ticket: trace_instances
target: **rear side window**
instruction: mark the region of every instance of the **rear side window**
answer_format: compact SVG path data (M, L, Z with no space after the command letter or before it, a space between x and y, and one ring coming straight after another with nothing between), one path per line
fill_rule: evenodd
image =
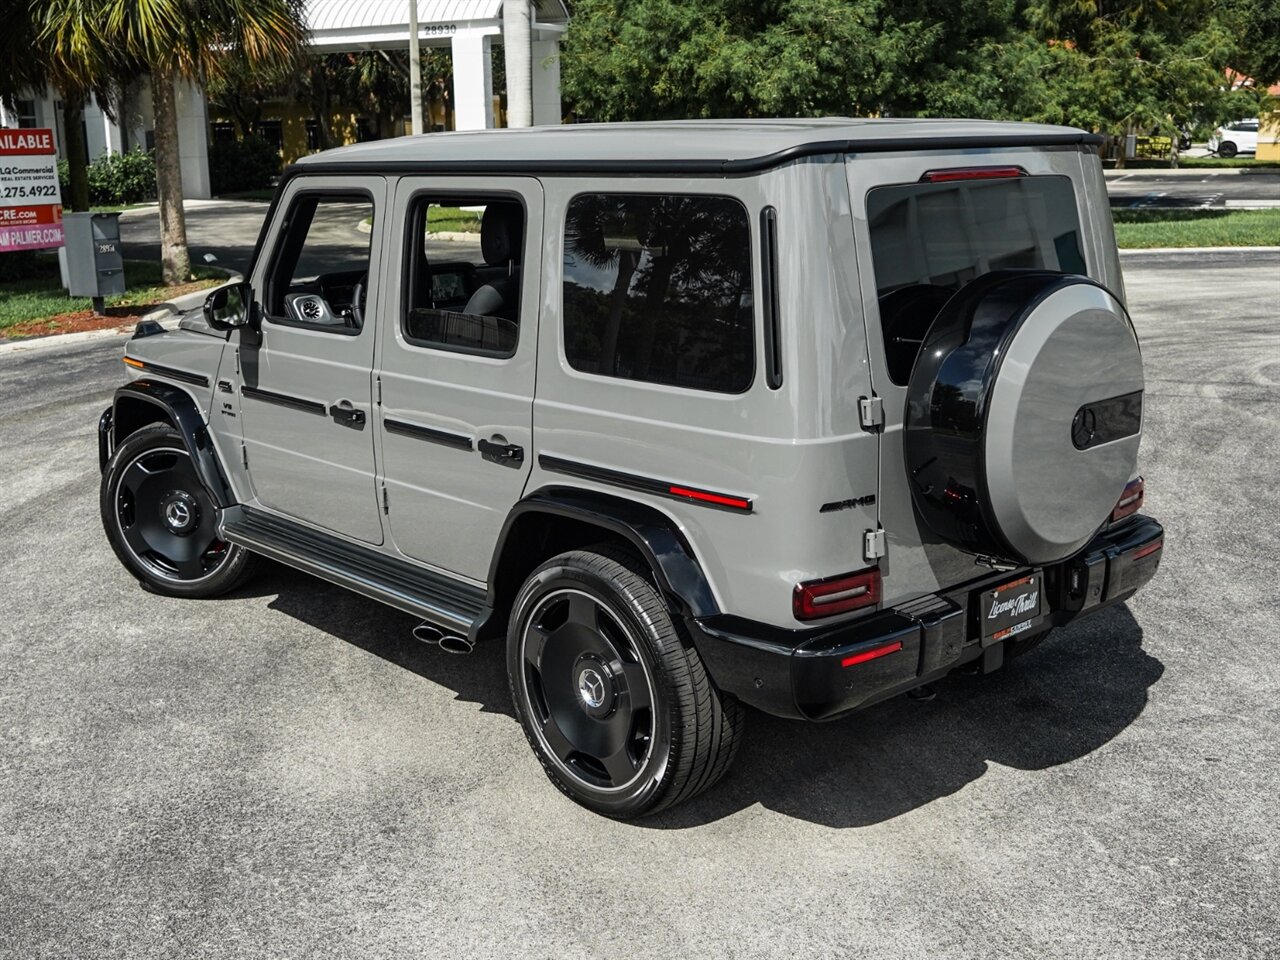
M750 237L747 213L740 201L722 196L593 194L574 197L567 210L563 272L563 312L566 355L571 367L582 372L701 390L740 394L751 385L754 368L754 337Z
M991 271L1013 268L1031 268L1085 274L1075 196L1070 178L1058 176L1019 177L1012 178L911 184L874 188L867 193L867 210L876 285L890 378L899 385L906 385L921 342L940 306L966 283Z

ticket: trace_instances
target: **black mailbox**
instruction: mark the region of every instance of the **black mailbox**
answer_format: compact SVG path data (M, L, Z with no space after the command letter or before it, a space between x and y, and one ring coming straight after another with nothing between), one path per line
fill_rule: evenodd
M118 213L64 213L63 222L69 291L72 296L91 297L97 301L104 297L123 294L126 290L119 230Z

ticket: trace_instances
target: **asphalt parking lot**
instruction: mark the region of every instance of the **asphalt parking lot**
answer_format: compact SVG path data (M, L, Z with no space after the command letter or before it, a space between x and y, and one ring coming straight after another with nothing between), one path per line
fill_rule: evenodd
M992 678L950 677L925 704L898 699L837 723L813 727L754 715L732 776L714 791L657 819L621 825L575 807L547 783L511 715L499 648L453 658L411 640L412 619L279 566L228 599L181 602L144 593L115 560L99 524L95 421L123 376L120 339L0 354L0 957L927 957L1275 957L1280 926L1280 666L1280 497L1280 254L1251 252L1125 257L1127 289L1148 367L1144 462L1150 511L1167 525L1165 560L1156 580L1126 606L1077 623Z
M1184 169L1176 171L1145 170L1125 171L1107 171L1106 182L1110 205L1114 208L1127 207L1261 208L1280 206L1280 172L1266 168L1245 168L1236 170Z

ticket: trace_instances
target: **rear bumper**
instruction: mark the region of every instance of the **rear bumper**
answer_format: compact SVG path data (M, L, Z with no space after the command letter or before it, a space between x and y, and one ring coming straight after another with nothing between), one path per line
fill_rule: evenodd
M960 665L984 656L988 664L998 663L1004 646L998 641L982 643L975 597L1017 574L1003 571L836 627L788 630L725 615L687 621L697 647L718 687L748 704L775 716L822 721L864 707L938 678ZM1126 599L1153 577L1162 557L1163 529L1155 519L1138 515L1098 535L1079 555L1044 570L1045 612L1030 633L1058 626Z

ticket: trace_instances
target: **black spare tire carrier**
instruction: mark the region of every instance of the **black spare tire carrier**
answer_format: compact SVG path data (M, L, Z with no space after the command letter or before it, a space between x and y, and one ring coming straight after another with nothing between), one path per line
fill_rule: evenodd
M960 290L942 307L926 334L909 380L904 440L907 473L915 504L924 522L939 537L966 552L1018 565L1046 565L1076 554L1103 526L1135 469L1141 431L1143 378L1138 342L1124 305L1106 288L1086 277L1039 270L1002 270L983 275Z

